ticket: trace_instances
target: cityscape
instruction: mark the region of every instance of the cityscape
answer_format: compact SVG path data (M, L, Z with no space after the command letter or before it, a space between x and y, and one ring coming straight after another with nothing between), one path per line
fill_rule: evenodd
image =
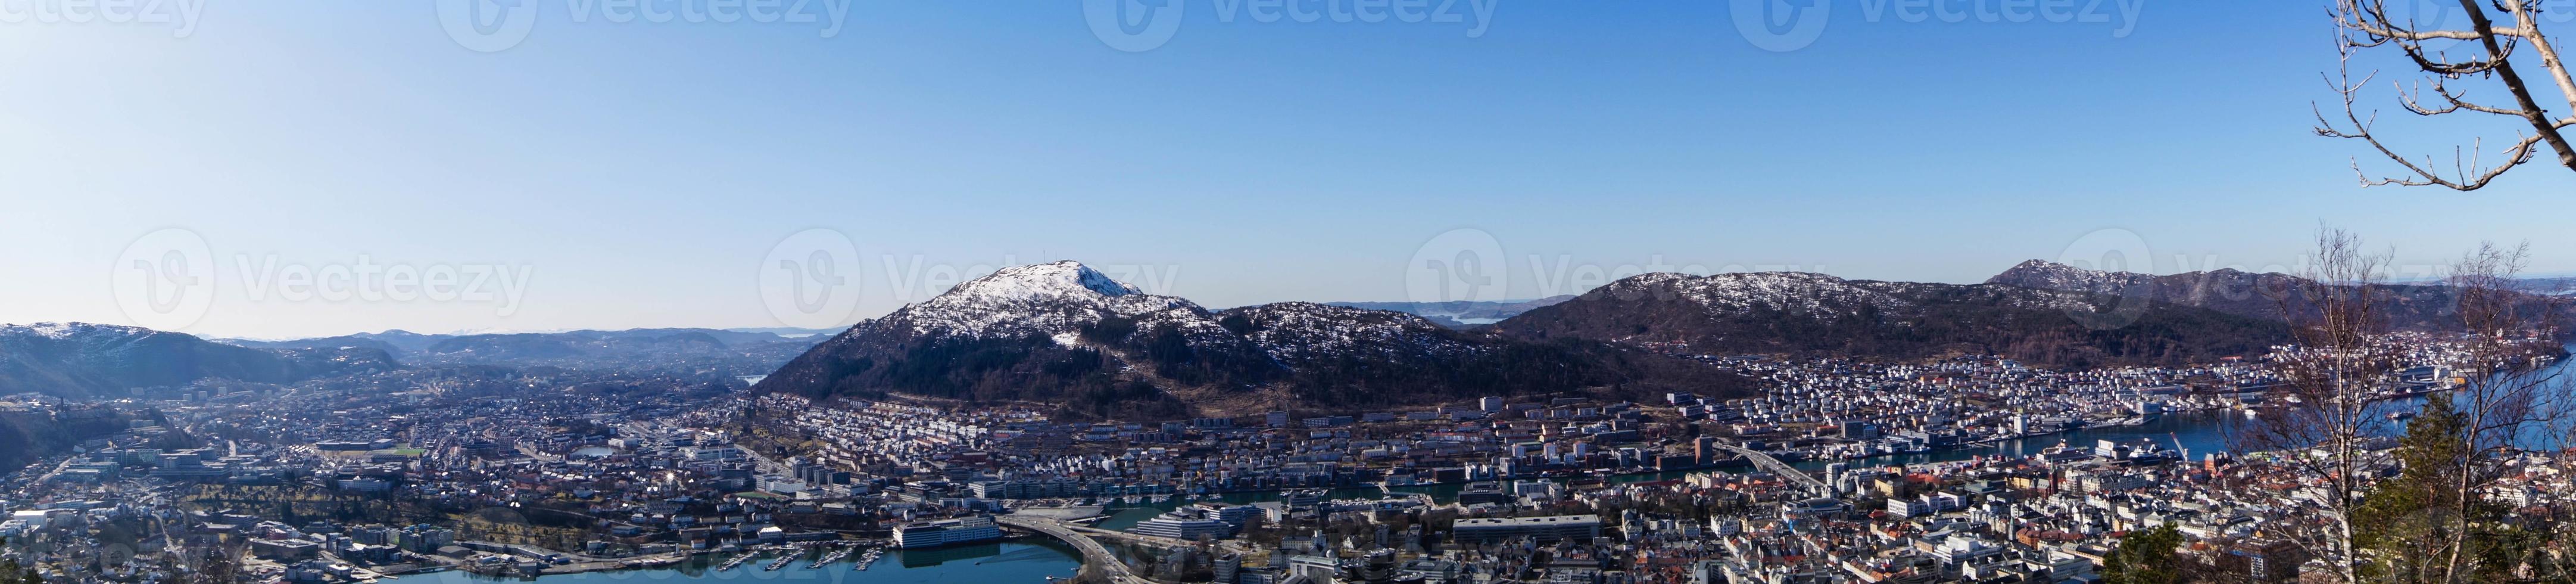
M2576 584L2576 69L2565 56L2576 0L1706 0L1067 0L1052 2L785 0L0 0L0 584L628 584L671 581L861 584Z
M865 581L870 569L982 568L984 559L1019 556L1039 577L1110 582L1712 583L1717 582L2066 582L2104 579L2117 549L2152 529L2171 529L2209 579L2297 582L2315 554L2292 534L2323 512L2329 493L2296 459L2314 450L2263 447L2253 427L2284 423L2300 408L2298 345L2196 365L2051 368L1992 354L1917 360L1786 354L1701 354L1685 342L1639 342L1624 349L1750 380L1708 393L1580 391L1538 396L1484 396L1373 411L1315 407L1161 420L1084 419L1043 403L967 401L903 395L811 397L768 388L766 375L642 373L471 365L385 368L283 385L214 380L89 400L26 392L0 400L13 420L40 420L79 439L6 476L7 557L49 581L351 582L671 573L711 579L796 570ZM2375 406L2359 448L2394 453L2426 398L2487 388L2491 379L2555 379L2565 353L2537 332L2499 344L2445 333L2393 332L2370 338L2380 380L2355 399ZM2576 450L2513 448L2479 495L2535 528L2554 529L2576 495ZM119 327L38 325L30 333L58 339L139 332ZM2382 457L2364 472L2385 478L2402 474L2401 457ZM2497 372L2491 350L2501 345L2529 358ZM1006 271L952 293L967 294L1025 274Z

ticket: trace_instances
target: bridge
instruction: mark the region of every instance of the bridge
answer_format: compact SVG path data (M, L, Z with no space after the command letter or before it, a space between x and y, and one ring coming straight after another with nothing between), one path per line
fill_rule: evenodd
M1787 478L1807 489L1816 496L1831 495L1831 489L1826 483L1766 454L1731 444L1718 444L1720 448L1738 454L1753 462L1758 469Z
M1083 525L1067 524L1068 528L1079 534L1129 543L1164 548L1197 547L1199 542L1174 538L1145 535L1121 531L1109 530ZM1219 544L1232 550L1232 541L1220 541Z
M1134 575L1127 565L1103 545L1062 522L1046 518L1011 516L996 516L997 522L1007 526L1028 530L1056 538L1077 548L1083 554L1083 570L1102 575L1112 584L1156 584L1151 580Z

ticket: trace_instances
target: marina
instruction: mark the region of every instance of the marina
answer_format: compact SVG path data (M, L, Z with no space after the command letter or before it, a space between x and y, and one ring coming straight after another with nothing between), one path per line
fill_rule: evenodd
M837 548L832 550L816 561L807 567L810 569L820 569L824 567L838 562L846 558L854 552L856 548Z

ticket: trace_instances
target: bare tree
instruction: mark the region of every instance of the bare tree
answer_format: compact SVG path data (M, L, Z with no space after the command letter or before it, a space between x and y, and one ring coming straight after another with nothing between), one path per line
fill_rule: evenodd
M2557 94L2551 101L2576 109L2576 81L2542 27L2540 0L2455 0L2466 13L2467 25L2454 28L2422 23L2412 12L2391 12L2388 0L2335 0L2329 11L2339 29L2340 76L2327 80L2343 101L2342 121L2331 120L2319 106L2315 133L2326 137L2361 140L2406 171L2403 175L2373 177L2355 159L2354 168L2364 185L2440 186L2463 191L2479 190L2511 170L2536 160L2544 146L2560 165L2576 172L2576 149L2564 132L2576 118L2551 112L2544 103L2546 84L2555 83ZM2385 47L2399 49L2426 78L2414 90L2398 85L2404 109L2419 116L2488 115L2511 119L2520 130L2516 140L2500 150L2498 162L2486 161L2483 138L2465 148L2456 147L2447 170L2430 155L2414 160L2374 133L2378 113L2364 114L2357 104L2376 73L2352 80L2353 59L2363 50ZM2487 100L2453 84L2492 82L2510 101ZM2524 77L2525 69L2536 65L2546 79L2536 83ZM2435 8L2451 0L2413 0ZM2464 45L2456 56L2451 45Z
M2510 567L2479 565L2488 559L2475 552L2495 544L2473 540L2497 531L2497 526L2478 524L2486 519L2484 493L2509 473L2506 462L2520 450L2520 437L2542 434L2557 435L2575 404L2561 385L2561 367L2542 367L2539 359L2559 354L2557 324L2564 304L2559 297L2524 293L2520 277L2530 256L2528 243L2507 249L2488 243L2467 254L2452 267L2447 283L2457 297L2455 308L2461 333L2456 342L2460 383L2449 399L2464 421L2461 453L2441 475L2453 479L2438 517L2456 523L2440 530L2449 541L2423 542L2419 549L2440 550L2442 581L2461 581L2482 573L2497 573Z
M2357 236L2342 230L2322 229L2317 236L2315 255L2286 290L2271 290L2291 326L2296 346L2275 353L2285 389L2280 406L2269 409L2236 438L2245 449L2276 453L2281 467L2312 492L2318 514L2294 513L2276 530L2346 582L2358 582L2355 570L2354 521L2359 501L2369 484L2365 474L2387 464L2385 454L2366 448L2374 419L2373 392L2392 376L2396 360L2381 341L2386 325L2379 301L2391 254L2366 252Z

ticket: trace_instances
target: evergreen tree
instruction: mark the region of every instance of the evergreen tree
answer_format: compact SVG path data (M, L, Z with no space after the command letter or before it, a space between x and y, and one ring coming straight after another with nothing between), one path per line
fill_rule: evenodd
M2465 511L2459 508L2462 487L2475 482L2463 480L2462 474L2476 456L2466 415L2455 408L2448 394L2429 394L2420 414L2411 421L2394 454L2402 469L2399 476L2373 486L2356 512L2354 543L2365 561L2357 570L2371 580L2394 582L2450 582L2499 578L2508 562L2481 561L2512 556L2509 545L2517 539L2499 528L2507 510L2474 492L2466 493L2471 503ZM2465 566L2450 565L2455 550Z
M2169 524L2151 529L2133 531L2122 537L2114 550L2106 557L2102 575L2104 584L2178 584L2187 581L2184 560L2174 551L2182 545L2182 539L2177 529Z
M0 584L36 584L40 582L32 569L25 569L14 559L0 560ZM6 548L7 538L0 538L0 548Z

